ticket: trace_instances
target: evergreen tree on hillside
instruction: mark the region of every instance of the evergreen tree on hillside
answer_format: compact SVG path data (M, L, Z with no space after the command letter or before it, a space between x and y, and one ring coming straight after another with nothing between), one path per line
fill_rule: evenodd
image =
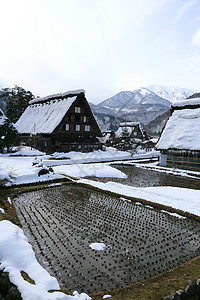
M20 137L19 133L18 132L9 119L6 119L4 123L0 126L0 153L3 153L5 147L6 149L7 147L7 152L10 152L10 148L17 145L19 143Z
M14 88L5 88L0 91L0 99L2 99L6 104L6 114L10 121L14 123L16 122L27 107L29 103L29 101L35 98L35 96L29 91L27 91L21 87L20 87L16 85L15 86Z
M200 98L200 92L198 93L196 93L188 97L187 99L198 98Z

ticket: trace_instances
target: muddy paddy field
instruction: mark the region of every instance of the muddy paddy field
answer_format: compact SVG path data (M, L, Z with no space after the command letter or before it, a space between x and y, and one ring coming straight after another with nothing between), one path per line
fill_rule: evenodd
M71 291L78 290L79 292L83 291L89 294L96 292L125 286L157 275L173 268L200 254L200 229L199 222L188 218L180 218L144 205L138 202L131 202L123 198L106 194L75 183L67 184L21 194L13 200L24 231L33 247L38 260L51 274L57 278L62 288ZM93 243L104 243L105 247L103 251L92 250L89 245Z

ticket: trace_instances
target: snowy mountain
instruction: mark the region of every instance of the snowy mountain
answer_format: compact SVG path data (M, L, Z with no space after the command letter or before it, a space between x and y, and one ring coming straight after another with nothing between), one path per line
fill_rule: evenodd
M134 91L124 91L119 93L112 97L107 99L100 103L98 105L99 108L118 109L123 108L132 107L135 105L142 104L158 104L165 105L169 106L168 100L166 100L162 98L153 92L145 88L141 88ZM115 111L118 112L118 110Z
M170 109L172 103L176 101L185 99L196 92L195 90L184 88L163 86L159 85L149 85L147 88L143 87L139 89L132 91L123 91L107 99L96 105L90 103L91 107L100 126L101 130L110 130L114 128L119 125L120 120L127 121L138 121L144 125L148 125L147 124L166 112ZM112 119L112 124L108 121ZM115 121L113 117L117 119ZM158 128L159 124L156 125ZM112 118L108 116L112 116Z
M170 86L154 85L150 85L146 87L148 88L147 89L153 92L159 96L173 103L176 101L181 100L183 100L187 98L196 92L195 90L185 88L181 88L174 86Z
M101 119L105 115L111 115L115 117L115 118L119 118L125 121L137 121L143 124L146 124L155 119L157 116L162 114L170 108L171 102L167 100L162 98L151 91L145 88L141 88L134 91L124 91L119 93L112 97L105 100L97 105L91 104L91 107L96 117L100 124L102 124L102 120L99 120L99 114L101 114ZM106 129L111 129L109 123Z

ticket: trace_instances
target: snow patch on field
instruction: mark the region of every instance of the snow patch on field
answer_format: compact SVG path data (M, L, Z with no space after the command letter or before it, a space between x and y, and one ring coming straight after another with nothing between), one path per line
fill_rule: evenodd
M106 246L104 243L93 243L89 245L90 248L97 251L103 251Z
M80 294L75 292L74 296L70 296L58 291L58 292L49 293L48 291L52 289L60 290L57 280L53 277L44 269L41 266L37 261L33 250L27 239L24 234L21 228L20 228L9 221L5 220L0 222L0 270L4 270L4 271L9 273L9 277L11 282L16 285L18 289L21 294L23 299L30 300L87 300L92 299L84 293ZM22 278L20 271L26 272L31 279L34 280L35 284L31 284Z

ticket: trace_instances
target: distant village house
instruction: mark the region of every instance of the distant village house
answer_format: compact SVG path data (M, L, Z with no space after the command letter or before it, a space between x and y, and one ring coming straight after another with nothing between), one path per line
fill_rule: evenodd
M94 117L87 100L85 99L85 90L77 90L75 91L71 91L60 94L51 95L43 98L39 98L31 100L27 108L15 124L16 128L22 136L22 140L27 144L34 146L38 149L47 153L75 151L89 151L101 148L101 144L98 138L102 136L100 129Z
M171 115L165 126L160 138L156 146L157 149L161 151L160 164L162 166L175 167L185 169L189 169L193 170L200 171L200 98L193 98L175 102L172 106Z
M125 150L131 149L135 149L138 145L143 145L143 148L149 147L149 144L142 144L142 142L149 139L146 133L146 131L143 131L141 127L139 122L123 122L119 124L119 128L116 132L112 131L108 131L104 133L104 142L109 146L114 146L117 148L121 148L125 147Z

